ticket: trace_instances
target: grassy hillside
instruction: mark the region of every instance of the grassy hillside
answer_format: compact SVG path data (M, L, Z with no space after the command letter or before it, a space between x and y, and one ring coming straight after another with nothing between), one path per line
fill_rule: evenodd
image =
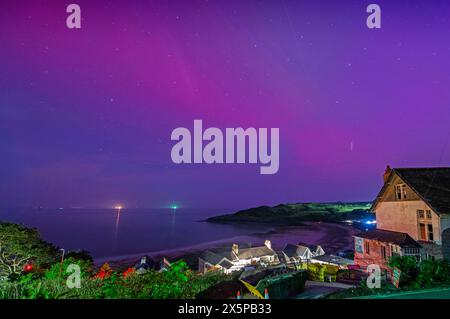
M217 216L207 219L208 222L219 223L252 223L278 225L298 225L305 221L339 222L349 219L357 219L374 218L373 214L368 212L371 202L361 202L353 203L335 202L333 203L310 203L282 204L272 207L266 206L262 206L239 211L233 214Z

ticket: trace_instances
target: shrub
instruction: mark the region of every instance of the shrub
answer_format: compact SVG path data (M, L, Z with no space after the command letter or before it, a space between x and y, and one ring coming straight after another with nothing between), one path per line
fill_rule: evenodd
M317 281L322 281L322 283L325 279L325 268L323 265L317 264L308 264L308 277L310 280Z
M23 270L24 264L32 262L35 270L47 267L57 260L58 251L56 247L42 240L38 231L34 229L27 228L20 225L8 223L0 223L0 280L16 280Z
M416 281L417 285L423 288L427 288L439 286L444 285L450 285L450 263L446 260L425 260L420 265L420 270Z
M400 280L400 285L406 286L407 285L415 285L415 281L419 273L419 263L415 257L411 256L394 256L389 259L388 266L392 269L396 267L401 271Z
M92 275L92 266L89 260L68 257L63 263L54 263L44 272L35 272L19 275L16 281L0 281L0 299L60 299L67 298L100 299L153 298L157 299L178 298L182 299L194 298L196 294L228 278L225 274L213 273L205 275L198 274L189 269L184 261L177 261L161 272L150 270L139 276L132 267L122 273L114 272L108 264L104 264L96 275ZM80 275L81 287L70 289L66 283L68 276L67 270L70 264L77 264L80 268Z

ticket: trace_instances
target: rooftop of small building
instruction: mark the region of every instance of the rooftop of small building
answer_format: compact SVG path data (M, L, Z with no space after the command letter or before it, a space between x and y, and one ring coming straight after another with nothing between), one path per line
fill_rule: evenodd
M233 252L232 247L226 248L219 248L207 250L203 252L200 256L200 258L207 262L215 265L220 263L224 259L228 260L227 266L229 262L235 261L239 259L246 259L257 258L265 256L273 256L277 253L272 249L264 245L265 246L249 247L244 248L238 247L237 254Z
M238 250L237 257L240 259L245 259L256 258L266 256L276 255L275 251L272 249L266 246L257 246L259 247L239 248Z
M297 244L300 246L306 247L312 251L318 250L317 249L321 246L319 245L311 244L300 242Z
M292 244L288 244L284 247L283 252L285 254L289 257L295 257L300 255L303 256L304 254L309 248L305 246L296 245Z
M406 233L400 232L391 231L379 229L376 229L356 234L355 237L358 237L371 240L375 240L381 242L395 244L403 248L419 248L422 246Z
M311 258L314 260L320 261L332 264L341 265L345 266L348 265L353 265L354 263L354 261L350 259L339 256L333 255L320 255L322 256L318 256Z

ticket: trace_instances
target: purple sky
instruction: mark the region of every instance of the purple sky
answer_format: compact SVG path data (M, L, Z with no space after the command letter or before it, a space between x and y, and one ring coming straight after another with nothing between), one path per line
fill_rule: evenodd
M173 203L186 207L243 208L265 204L307 201L349 201L372 200L379 189L385 166L448 166L450 162L450 1L374 1L382 7L382 29L370 31L365 24L368 1L110 1L71 1L2 1L0 7L0 205L85 206L108 207L117 203L130 207L165 207ZM202 119L205 127L280 127L280 169L276 175L259 175L259 165L176 165L171 162L171 130L180 126L192 128L194 119ZM73 2L82 6L82 30L68 30L65 25L65 7Z

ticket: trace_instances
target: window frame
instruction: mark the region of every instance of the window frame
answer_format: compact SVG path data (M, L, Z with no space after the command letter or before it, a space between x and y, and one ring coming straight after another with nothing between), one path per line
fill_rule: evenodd
M434 237L433 226L432 224L427 224L426 230L427 234L427 240L430 241L434 241Z
M423 223L419 223L419 240L426 241L427 241L427 224L422 222ZM422 225L423 227L423 233L422 230ZM422 236L423 235L425 236Z
M395 185L395 199L401 201L399 200L404 200L407 198L406 193L406 184L402 183Z
M366 240L364 240L364 253L370 255L370 242Z
M425 210L417 210L417 215L418 219L423 220L425 219Z
M381 244L380 250L381 248L381 256L383 260L386 260L387 258L387 251L386 246L382 245Z
M357 253L364 254L364 239L359 237L355 237L355 252Z

